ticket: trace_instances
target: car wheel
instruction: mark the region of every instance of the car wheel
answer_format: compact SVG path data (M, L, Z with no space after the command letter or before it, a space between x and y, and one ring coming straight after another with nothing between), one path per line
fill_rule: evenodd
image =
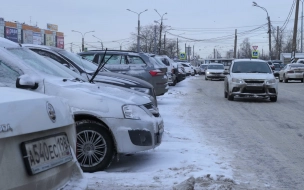
M270 101L272 102L276 102L277 100L277 96L273 97L270 97Z
M229 86L227 86L227 96L229 101L233 101L234 100L234 96L229 94Z
M103 124L95 121L89 120L81 120L76 122L77 139L76 152L76 156L79 163L81 167L84 172L94 172L106 169L110 165L113 158L114 152L114 144L110 133Z
M288 83L288 79L285 78L285 75L283 75L283 79L284 83Z
M205 80L208 80L207 76L205 76Z

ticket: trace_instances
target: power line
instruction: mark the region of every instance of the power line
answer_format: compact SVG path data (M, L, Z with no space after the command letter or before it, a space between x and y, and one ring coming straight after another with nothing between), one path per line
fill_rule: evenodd
M289 13L283 25L280 29L281 29L281 31L285 30L286 27L289 21L294 9L295 4L295 0L294 0Z

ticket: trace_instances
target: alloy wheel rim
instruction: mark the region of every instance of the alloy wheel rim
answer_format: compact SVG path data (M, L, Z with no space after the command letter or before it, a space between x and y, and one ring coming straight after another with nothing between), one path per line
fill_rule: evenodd
M77 138L76 151L77 159L79 163L82 167L92 167L97 165L102 162L104 158L107 151L107 145L105 141L105 140L101 134L95 131L91 130L84 130L77 134Z

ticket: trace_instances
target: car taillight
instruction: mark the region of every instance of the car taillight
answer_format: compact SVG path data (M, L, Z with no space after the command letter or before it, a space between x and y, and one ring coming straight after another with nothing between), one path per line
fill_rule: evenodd
M286 72L288 73L294 73L294 71L292 70L288 71Z
M159 70L152 70L148 72L152 75L150 76L160 76L165 74L161 71Z

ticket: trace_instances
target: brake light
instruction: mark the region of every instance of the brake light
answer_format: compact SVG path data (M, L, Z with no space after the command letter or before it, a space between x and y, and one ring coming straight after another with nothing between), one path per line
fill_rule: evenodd
M152 75L150 76L160 76L165 74L161 71L159 70L152 70L148 72Z

